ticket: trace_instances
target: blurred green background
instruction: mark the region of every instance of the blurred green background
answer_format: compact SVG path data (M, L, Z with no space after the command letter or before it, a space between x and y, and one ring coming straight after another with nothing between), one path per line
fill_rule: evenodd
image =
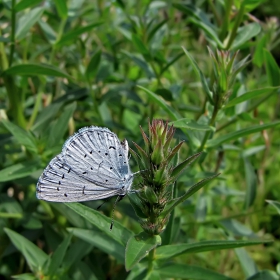
M210 279L210 273L202 270L207 268L218 273L212 279L279 279L280 267L279 217L280 209L280 153L280 109L279 88L280 32L279 25L280 7L278 1L247 0L211 1L109 1L57 0L49 1L27 0L2 0L0 4L0 170L0 279L10 279L11 275L21 275L17 279L140 279L141 263L131 272L126 272L121 258L114 255L117 250L98 228L63 204L38 201L35 194L37 180L51 159L60 152L64 141L81 127L93 125L107 127L123 139L142 145L140 126L147 132L149 120L160 119L173 123L176 128L176 140L185 140L180 155L180 161L199 151L204 151L202 157L178 179L176 188L179 195L197 181L220 172L220 176L177 208L172 217L176 229L163 245L208 240L274 240L274 242L242 248L181 255L173 259L178 269L161 268L158 279ZM128 197L116 205L115 219L135 233L141 230ZM60 242L68 250L65 258L56 261L59 267L52 267L53 275L43 278L44 267L37 267L35 263L47 257L37 252L38 247L49 255L57 249ZM66 232L69 227L90 230L93 235L77 234L70 240ZM113 205L112 200L101 207L104 214L110 216ZM102 202L92 201L84 204L94 209ZM136 163L130 159L132 171L137 171ZM233 56L234 68L227 67ZM191 274L199 266L198 274Z

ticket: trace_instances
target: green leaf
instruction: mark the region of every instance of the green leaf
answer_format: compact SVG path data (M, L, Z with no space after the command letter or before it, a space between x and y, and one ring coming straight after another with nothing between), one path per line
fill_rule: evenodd
M77 40L77 36L78 37L84 33L85 33L90 31L95 27L99 26L104 23L101 22L97 22L83 27L80 27L76 29L72 30L67 33L64 34L58 42L56 42L56 46L62 46L66 44L67 43Z
M272 123L259 125L252 126L247 128L232 132L214 139L208 140L206 146L208 148L213 148L220 145L225 142L238 139L245 136L250 135L250 134L262 131L266 129L278 126L280 123L280 121L277 121Z
M161 76L167 69L168 71L168 68L174 64L177 60L181 58L184 54L185 53L181 52L172 59L161 69L160 74Z
M117 221L114 222L114 226L112 230L110 230L111 218L109 218L103 215L97 211L79 203L63 203L67 206L83 217L91 223L110 237L118 242L123 245L126 245L127 242L132 235L132 232Z
M56 33L48 23L42 20L39 20L38 23L45 35L45 36L50 44L54 44L56 40L57 36L57 34Z
M236 254L242 268L246 277L248 277L256 273L258 270L256 263L254 261L244 248L235 248L234 250Z
M246 193L244 206L247 211L249 207L253 205L255 199L257 194L257 182L258 180L256 174L252 165L248 158L244 158L244 164L246 183Z
M91 58L86 70L86 76L89 82L90 82L95 79L101 59L101 56L102 52L100 51L96 51Z
M242 247L256 245L266 243L272 241L246 240L237 240L239 241L231 240L212 240L210 241L204 241L186 244L181 244L161 246L162 247L157 248L156 253L156 259L167 259L183 254L195 253L211 251L217 250L237 248Z
M15 275L11 276L12 279L29 280L38 280L38 278L32 274L28 273L23 274Z
M186 160L179 164L175 167L173 169L171 175L172 177L176 177L189 165L201 155L201 152L198 153L193 155L187 158Z
M264 271L260 271L248 278L245 280L279 280L279 276L276 272L269 270L262 270Z
M168 20L169 19L164 19L153 27L150 32L148 32L147 40L148 42L153 39L153 38L156 33Z
M47 143L48 145L48 147L52 147L60 143L60 141L63 137L68 128L68 124L69 120L72 116L76 108L76 102L73 103L65 107L63 112L59 118L52 124L49 135Z
M48 276L54 276L62 263L64 259L66 252L67 249L70 243L72 237L72 233L70 233L63 241L58 247L55 251L51 257L51 260L49 266L46 271Z
M267 50L264 50L264 55L266 70L268 78L269 85L276 87L280 85L280 74L278 65L271 53Z
M266 2L266 0L244 0L242 4L245 5L247 13L248 12L249 12L254 9L261 5L264 2Z
M155 73L154 72L148 63L141 58L141 55L136 56L136 55L130 53L130 52L123 50L122 49L121 53L128 57L139 67L145 72L147 77L150 78L155 77Z
M175 100L174 99L171 91L167 89L163 88L160 88L156 90L155 93L155 94L159 95L163 98L165 99L163 100L171 101Z
M137 87L141 89L146 92L149 97L158 105L165 111L166 111L169 116L172 120L177 120L179 117L175 111L167 104L166 103L163 99L156 94L143 87L138 85Z
M223 275L211 270L202 267L184 264L179 264L171 263L173 264L169 264L159 267L158 271L163 279L170 278L190 279L206 280L234 280L234 279Z
M239 49L243 44L248 42L249 40L257 35L261 32L261 27L259 23L254 22L252 23L251 23L239 28L236 36L233 42L231 49Z
M69 79L73 78L66 73L62 71L58 68L54 66L50 65L42 64L22 64L20 65L16 65L9 68L7 70L2 72L2 75L10 75L31 76L31 75L35 76L42 75L53 76L64 77Z
M37 118L32 128L32 130L37 132L38 130L42 135L45 131L45 129L46 127L57 114L63 105L63 102L55 102L42 109Z
M32 162L27 161L23 163L18 163L0 170L0 182L4 182L11 181L17 179L26 177L30 175L34 172L40 169L40 165L39 167L38 161L30 161Z
M146 219L147 217L144 212L141 206L142 206L141 201L137 194L131 194L131 195L129 194L128 196L131 204L134 210L136 215L141 218Z
M30 241L21 235L8 228L4 228L4 230L16 248L22 253L30 268L33 272L37 272L41 270L43 266L43 264L47 261L48 257L45 253L34 244Z
M249 91L233 99L228 103L225 106L225 108L231 107L237 104L259 97L263 95L268 94L274 92L276 93L278 88L280 87L268 87L266 88L257 89L250 91Z
M74 266L82 259L91 252L94 246L89 244L89 242L87 242L79 238L75 240L75 241L71 243L65 255L62 266L67 270ZM71 228L67 228L67 230L71 232L72 236L73 234L73 230L75 230L79 231L80 230L76 228L72 230ZM80 237L79 236L80 233L76 233L76 236ZM82 229L82 231L86 231L88 232L89 230ZM86 232L85 235L87 234Z
M20 1L16 4L14 9L15 9L16 12L18 12L30 7L31 7L42 2L41 0L22 0Z
M19 144L25 146L25 148L32 152L37 153L36 139L27 131L11 122L6 120L2 120L1 122L5 127L14 137Z
M278 212L280 216L280 202L276 201L268 200L265 201L267 202L271 205L278 211Z
M36 7L27 13L22 16L18 21L17 28L15 35L15 39L18 40L20 40L26 37L27 34L30 29L41 17L44 11L44 8L42 7Z
M98 248L105 253L114 257L120 262L123 263L125 262L125 249L124 245L121 244L110 237L103 232L97 229L92 229L88 230L88 229L73 228L69 228L67 229L73 233L73 235L74 235L86 242L93 245ZM108 225L107 230L110 231ZM115 227L111 230L114 231Z
M179 10L181 13L181 11L192 17L188 17L189 20L204 31L206 35L216 42L217 45L222 49L224 48L223 43L220 41L218 36L216 32L216 26L212 24L208 18L209 17L203 10L199 9L196 5L176 3L172 5Z
M172 200L168 202L163 211L161 215L161 217L165 217L179 204L183 202L200 189L216 177L220 175L221 174L214 174L216 175L207 178L190 187L184 195L178 198Z
M68 14L67 1L63 0L54 0L54 2L56 6L57 11L59 15L62 19L66 19L68 16Z
M204 24L208 26L213 29L215 28L215 24L214 26L209 19L209 17L203 10L199 9L196 5L188 4L184 4L174 3L173 6L179 10L187 14L192 16L196 19L200 21Z
M197 74L198 75L199 75L204 91L209 100L209 101L213 106L214 104L213 99L213 95L209 88L208 83L203 73L200 69L198 65L191 55L190 54L183 46L182 48L183 50L189 59L193 68Z
M161 239L159 235L157 235L151 236L144 232L142 232L136 236L132 236L129 240L126 247L125 260L125 266L127 271L132 269L137 263L146 256L147 256L149 252L157 246L161 244Z
M223 44L219 39L218 35L214 29L209 25L208 25L197 19L193 18L191 18L190 21L196 25L204 31L207 36L215 42L220 49L224 49L224 45Z
M132 42L137 50L139 52L143 55L145 56L149 56L150 55L149 51L146 46L145 46L143 42L138 36L139 35L133 34L132 35Z
M215 131L215 129L214 127L202 124L199 123L191 119L187 118L183 118L176 121L170 122L169 125L173 124L172 125L177 128L185 128L190 130L205 131Z
M255 51L253 57L253 63L259 67L261 67L263 65L264 61L264 50L266 45L268 41L268 34L263 34L261 38L260 37L256 43L256 46Z

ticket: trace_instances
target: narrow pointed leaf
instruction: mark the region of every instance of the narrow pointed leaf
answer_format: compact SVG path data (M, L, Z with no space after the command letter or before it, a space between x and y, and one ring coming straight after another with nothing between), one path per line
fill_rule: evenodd
M146 153L149 153L150 141L146 134L143 130L141 126L140 125L140 129L145 145Z
M148 42L153 38L156 33L168 20L169 19L165 19L163 20L154 26L148 34L147 39Z
M106 234L118 242L123 245L125 245L131 236L132 232L117 221L114 222L114 226L112 231L109 230L111 222L111 218L107 217L103 215L99 212L86 206L79 203L63 203L67 206L83 217Z
M205 131L215 131L215 129L214 127L203 124L201 124L191 119L187 118L183 118L176 121L169 123L174 125L174 127L179 128L185 128L190 130Z
M127 271L134 267L141 259L142 259L146 256L147 256L149 252L157 246L161 244L161 239L159 235L157 235L151 236L144 232L141 232L141 233L137 235L130 238L128 242L126 247L125 260L125 266Z
M207 141L206 146L208 148L213 148L222 144L229 141L238 139L239 138L249 135L253 133L259 132L269 128L275 127L279 125L280 125L280 121L274 121L276 122L266 124L251 126L247 128L246 128L223 135L217 138L212 139Z
M180 279L186 279L187 275L188 279L197 280L207 279L208 280L234 280L234 279L211 270L203 267L196 266L184 264L170 263L163 265L158 270L163 280L164 279L169 278L175 279L179 278Z
M76 108L76 102L74 102L65 107L62 113L58 119L53 123L52 124L47 143L48 147L50 148L60 143L61 138L62 139L68 128L68 124L69 120L72 116Z
M0 171L0 182L4 182L11 181L17 179L26 177L30 175L34 172L40 170L40 166L38 161L34 160L36 161L26 161L22 163L18 163L8 167L4 168L1 170Z
M109 236L103 233L102 231L94 229L72 228L68 228L69 231L73 233L73 235L90 244L99 249L105 253L114 257L119 262L124 263L125 249L124 245L121 244L117 241L113 239ZM108 231L110 231L108 226ZM111 230L114 231L114 228Z
M265 201L267 202L275 208L278 212L280 215L280 202L276 201L268 200Z
M28 264L30 268L33 272L37 272L41 269L48 258L47 254L46 254L39 248L33 243L18 233L11 230L7 228L4 229L4 230L16 248L21 252Z
M244 165L246 184L246 192L244 204L244 208L248 210L250 206L252 206L255 200L257 193L258 179L253 166L248 158L244 158Z
M214 106L212 94L210 90L206 79L203 73L200 69L196 62L186 49L183 46L182 48L183 50L189 59L195 71L200 77L201 82L204 90L208 98L210 103Z
M2 75L10 75L31 76L35 76L42 75L51 76L64 77L69 79L73 78L66 73L62 71L58 68L52 65L42 64L19 64L21 65L16 65L9 68L6 71L2 72Z
M157 248L156 255L156 259L168 259L182 254L191 253L195 253L211 251L217 250L237 248L242 247L262 244L271 242L273 241L250 240L237 240L239 241L233 240L212 240L210 241L204 241L192 243L184 244L168 245Z
M266 69L269 85L274 86L279 86L280 84L280 73L278 64L275 60L273 56L267 49L263 50L264 57Z
M67 249L70 243L72 237L72 233L70 233L63 241L58 247L51 257L51 261L47 271L48 276L49 275L55 275L55 274L62 263L64 259L66 252Z
M276 93L278 88L279 87L269 87L267 88L263 88L250 91L247 92L233 99L225 105L225 108L231 107L242 102L250 100L256 98L260 97L260 96L274 92Z
M254 37L261 32L261 26L259 23L255 22L254 22L241 27L240 27L231 47L231 49L236 49L241 48L241 47L244 43L248 43L249 40Z
M149 216L145 214L145 210L144 212L141 205L141 201L139 197L137 196L139 195L141 196L140 192L142 192L141 190L138 194L134 194L128 195L128 197L132 206L134 210L136 215L140 218L146 219Z
M102 52L100 51L96 51L91 58L86 70L86 74L88 81L90 81L91 82L96 76L97 71L101 61L101 56Z
M221 174L214 174L216 175L207 178L190 187L184 195L169 202L167 204L161 215L161 217L165 217L179 204L183 202L187 199L204 186L208 183L215 178Z
M57 11L59 15L62 19L66 19L68 15L67 1L55 0L54 1L54 2L56 6Z
M6 120L1 120L2 123L8 131L12 134L19 144L20 144L26 147L29 151L37 153L36 139L34 138L32 134L20 127L11 122Z
M17 20L17 29L15 35L15 39L20 40L24 38L27 34L31 28L41 17L45 9L44 7L37 7L29 11L18 19Z
M174 111L172 107L171 107L167 104L166 103L163 99L154 93L143 87L138 85L137 87L141 89L146 92L149 97L165 111L166 111L169 116L172 120L177 120L179 117L175 111Z
M135 160L136 160L137 164L138 165L140 170L145 170L146 168L145 164L140 157L135 151L130 148L130 152Z
M91 31L94 28L102 24L102 22L97 22L86 26L80 27L76 29L70 31L64 34L61 38L56 44L56 46L62 46L67 43L77 40L78 37L84 33Z
M202 152L200 152L191 156L181 163L175 167L172 171L172 172L171 176L174 177L178 176L180 172L193 162L196 158L200 156Z
M185 141L181 141L177 146L173 148L173 149L170 153L166 161L169 162L172 160L172 159L180 149L182 145L184 142Z

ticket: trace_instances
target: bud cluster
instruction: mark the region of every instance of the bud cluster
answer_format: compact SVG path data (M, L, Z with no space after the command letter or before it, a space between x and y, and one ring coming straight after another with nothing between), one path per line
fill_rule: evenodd
M142 179L140 183L140 187L134 198L130 197L130 200L138 217L142 218L141 225L142 227L147 233L155 235L160 234L164 229L169 219L169 214L162 217L161 215L166 205L173 197L173 185L181 171L185 169L199 154L197 154L189 158L180 164L173 166L174 158L178 153L183 143L182 141L179 144L172 148L172 141L175 131L174 126L169 126L161 120L153 120L151 124L149 124L149 135L148 137L142 129L141 130L145 145L144 149L135 143L134 144L138 152L134 152L131 148L131 152L138 164L141 171L141 175Z
M208 49L211 57L214 70L214 77L211 88L213 95L213 102L215 106L219 109L226 103L228 99L232 92L232 88L234 84L237 75L248 63L248 56L236 64L236 59L238 51L233 53L226 51L221 51L217 50L215 54L209 47Z

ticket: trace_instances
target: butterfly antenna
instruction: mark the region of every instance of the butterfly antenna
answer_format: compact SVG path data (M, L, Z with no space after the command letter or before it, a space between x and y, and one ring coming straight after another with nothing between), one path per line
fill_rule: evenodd
M110 232L112 230L114 222L114 216L116 205L122 198L123 197L119 195L116 200L113 207L112 217L111 215L112 218L110 228Z

